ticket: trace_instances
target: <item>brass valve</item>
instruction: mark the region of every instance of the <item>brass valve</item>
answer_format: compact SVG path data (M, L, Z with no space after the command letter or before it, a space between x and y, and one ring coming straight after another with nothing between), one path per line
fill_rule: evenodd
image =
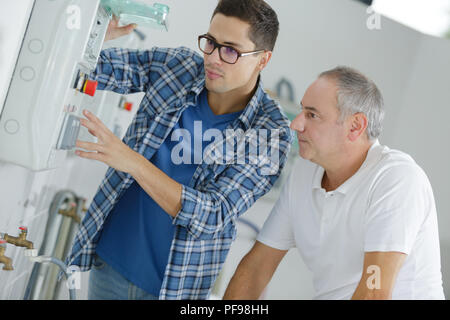
M77 223L81 223L81 220L78 214L77 213L77 207L76 203L71 203L70 206L70 208L66 209L62 209L58 210L58 213L64 216L70 217L76 221Z
M27 235L27 228L22 226L20 228L19 227L20 233L18 237L11 236L7 234L4 235L4 240L9 243L19 247L24 247L28 249L34 249L33 242L29 241L26 239Z

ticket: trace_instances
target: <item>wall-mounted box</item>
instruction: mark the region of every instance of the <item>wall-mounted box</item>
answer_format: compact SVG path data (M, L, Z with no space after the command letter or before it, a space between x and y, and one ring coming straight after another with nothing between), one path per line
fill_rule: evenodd
M76 89L76 81L80 72L88 74L94 69L103 43L110 17L99 4L100 0L61 0L55 1L35 0L9 87L0 117L0 160L20 165L32 170L44 170L58 167L65 158L67 150L72 148L73 137L63 127L70 118L71 126L77 122L76 116L82 108L81 104L84 93ZM74 130L71 134L78 133ZM60 138L61 134L66 136Z
M2 9L0 12L0 92L0 114L1 114L6 96L11 80L17 60L18 55L20 51L27 26L35 0L23 0L21 1L4 1L2 4Z

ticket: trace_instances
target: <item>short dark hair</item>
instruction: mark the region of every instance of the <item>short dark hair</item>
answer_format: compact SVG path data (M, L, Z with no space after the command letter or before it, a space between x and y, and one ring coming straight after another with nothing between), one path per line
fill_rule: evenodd
M249 38L255 45L257 51L262 49L266 50L273 51L279 32L279 23L277 15L273 9L263 0L220 0L213 14L212 18L219 13L229 17L235 17L250 24Z

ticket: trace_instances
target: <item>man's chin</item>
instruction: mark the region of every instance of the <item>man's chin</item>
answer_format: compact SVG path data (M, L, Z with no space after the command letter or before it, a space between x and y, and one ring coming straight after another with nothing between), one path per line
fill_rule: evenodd
M206 79L205 84L206 89L210 92L214 93L218 93L219 94L228 92L228 90L224 87L210 81L211 80Z
M311 157L308 153L304 151L302 152L301 148L298 153L300 157L306 160L310 160L311 158Z

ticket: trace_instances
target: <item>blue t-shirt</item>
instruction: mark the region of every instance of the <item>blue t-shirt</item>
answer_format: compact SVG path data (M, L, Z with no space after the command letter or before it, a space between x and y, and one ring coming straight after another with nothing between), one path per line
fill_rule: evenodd
M172 223L172 217L163 210L135 181L125 192L112 210L106 221L95 252L108 264L132 283L151 294L158 296L161 287L175 229ZM208 144L215 141L203 141L202 137L204 132L209 129L223 130L242 113L240 112L222 115L215 115L210 108L207 99L207 92L205 88L198 98L197 106L188 107L183 113L171 132L159 149L150 160L156 166L170 177L181 184L188 185L195 171L203 156L203 152Z

